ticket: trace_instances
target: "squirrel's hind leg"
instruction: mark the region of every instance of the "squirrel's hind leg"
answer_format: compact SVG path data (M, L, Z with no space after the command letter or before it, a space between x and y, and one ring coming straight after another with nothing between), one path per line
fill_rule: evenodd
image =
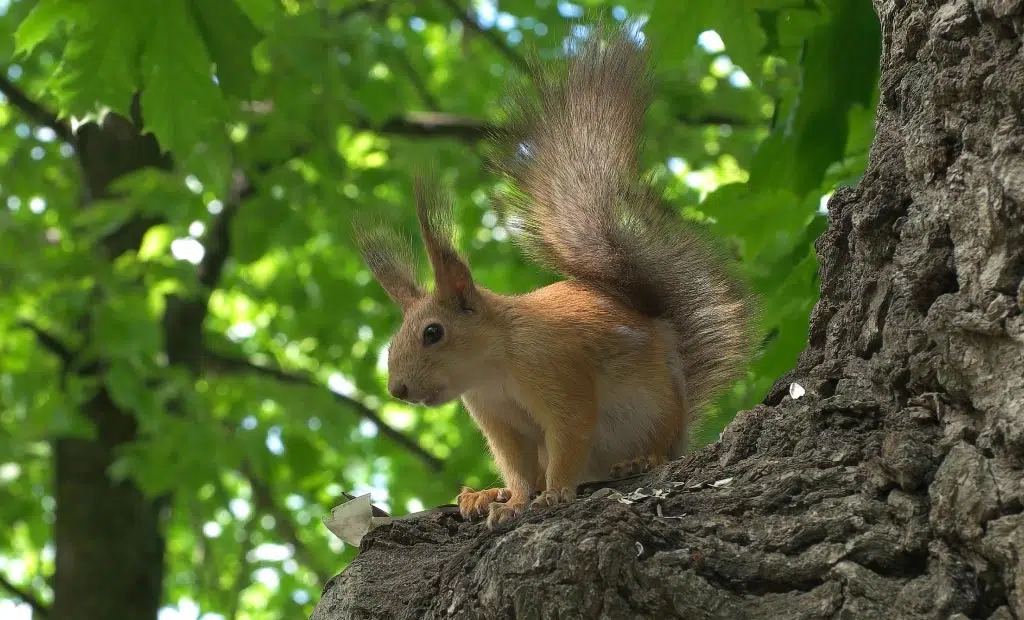
M646 473L666 463L669 459L680 456L685 447L690 415L685 389L685 382L681 372L677 371L669 364L669 375L662 391L663 415L659 416L661 423L654 434L646 454L639 457L627 459L614 464L610 471L610 477L616 479Z
M623 478L648 472L668 462L667 453L658 453L633 459L629 459L619 462L612 466L610 473L610 477L614 479Z

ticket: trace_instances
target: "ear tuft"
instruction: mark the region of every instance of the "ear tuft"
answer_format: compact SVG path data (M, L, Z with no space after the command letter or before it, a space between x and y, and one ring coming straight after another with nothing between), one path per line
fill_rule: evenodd
M392 229L380 223L369 224L364 222L356 221L353 225L354 238L365 263L381 286L392 300L404 310L415 301L423 296L423 292L416 281L413 254L410 242Z
M453 299L463 308L469 307L470 298L474 292L472 276L468 265L455 249L454 238L455 229L453 216L454 210L454 202L450 194L439 185L432 175L417 175L415 186L415 196L422 237L434 273L437 290L441 296Z

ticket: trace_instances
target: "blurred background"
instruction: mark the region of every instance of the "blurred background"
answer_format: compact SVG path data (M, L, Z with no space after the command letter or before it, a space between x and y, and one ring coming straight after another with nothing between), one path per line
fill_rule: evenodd
M792 367L806 342L808 317L819 292L813 242L827 225L826 200L837 187L854 184L866 165L872 133L881 40L870 2L850 0L581 1L533 0L137 0L0 0L0 167L0 618L42 617L54 597L55 513L91 509L88 484L77 495L54 492L75 465L55 466L55 440L98 441L97 393L133 424L114 444L105 475L137 486L149 498L159 498L166 549L162 619L296 617L310 614L323 584L356 554L327 532L319 519L349 494L370 493L377 506L398 515L452 501L462 484L484 488L499 482L481 436L459 404L433 409L405 407L385 391L385 346L401 318L359 260L348 235L353 214L372 213L411 233L415 231L411 179L417 167L433 162L457 197L461 244L481 284L504 293L524 292L553 280L520 256L491 206L493 178L482 170L481 141L507 84L523 81L527 49L554 59L590 33L595 16L614 22L638 19L634 34L653 46L659 93L647 120L644 166L662 182L673 204L729 247L764 304L764 347L747 374L705 417L695 435L698 445L713 441L737 411L760 402L773 381ZM115 113L138 119L165 152L150 166L131 169L145 153L105 146L73 130L97 128ZM174 328L186 301L198 314L192 331ZM137 243L111 251L111 234L133 228ZM106 168L125 170L106 190L95 185Z

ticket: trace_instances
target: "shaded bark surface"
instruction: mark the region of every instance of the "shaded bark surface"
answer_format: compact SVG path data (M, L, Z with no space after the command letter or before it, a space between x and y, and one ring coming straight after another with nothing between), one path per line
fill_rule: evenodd
M1022 0L875 0L883 35L882 78L876 137L868 170L857 188L837 192L830 202L831 226L818 242L823 296L813 312L808 346L794 371L779 381L763 404L738 416L719 442L630 484L668 492L627 505L603 496L533 512L493 532L451 517L433 516L383 527L366 538L355 562L325 586L313 620L364 618L959 618L1024 619L1024 172L1024 64ZM806 387L807 395L794 402L786 390L793 380Z

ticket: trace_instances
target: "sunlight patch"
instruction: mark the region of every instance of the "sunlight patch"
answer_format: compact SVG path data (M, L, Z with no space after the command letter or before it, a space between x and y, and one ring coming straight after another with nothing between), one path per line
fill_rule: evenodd
M718 33L712 30L708 30L701 33L698 37L697 43L706 51L713 54L722 52L726 48L723 41Z
M737 88L747 88L751 86L751 81L745 72L742 69L736 68L729 74L729 81L731 85Z
M363 419L359 425L359 432L362 437L367 438L373 438L377 436L379 430L377 425L373 421Z
M229 503L229 509L236 519L244 520L248 518L251 513L251 506L249 502L241 498L233 498Z
M328 379L327 385L332 392L346 396L352 396L355 392L355 388L354 384L340 373L333 373Z
M195 239L189 238L179 238L172 241L170 245L171 252L174 257L179 260L184 260L195 265L199 264L202 260L205 254L205 249L203 245Z

